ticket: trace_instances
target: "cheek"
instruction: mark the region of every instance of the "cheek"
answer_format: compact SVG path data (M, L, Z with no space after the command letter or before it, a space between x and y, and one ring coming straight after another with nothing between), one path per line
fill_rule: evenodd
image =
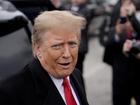
M55 62L61 55L62 54L58 51L54 51L49 50L49 52L48 50L46 54L46 58L49 62L52 61L50 62Z
M74 59L76 59L78 56L78 48L74 50L71 52L71 53Z

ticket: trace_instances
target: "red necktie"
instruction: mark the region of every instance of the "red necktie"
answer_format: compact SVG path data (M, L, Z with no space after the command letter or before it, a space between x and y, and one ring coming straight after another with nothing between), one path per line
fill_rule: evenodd
M64 91L64 95L66 100L66 104L69 105L77 105L75 100L72 94L72 92L70 86L70 85L67 78L64 78L63 81Z

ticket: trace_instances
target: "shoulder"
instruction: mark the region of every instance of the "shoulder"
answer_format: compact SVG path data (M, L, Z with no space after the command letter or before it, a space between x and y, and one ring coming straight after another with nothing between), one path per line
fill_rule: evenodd
M79 82L80 85L84 87L84 85L83 81L84 83L81 71L79 69L75 68L74 73L73 71L72 75L77 82Z
M23 94L27 88L25 87L30 87L31 85L32 83L30 82L31 80L25 71L20 73L19 73L7 78L8 79L1 80L0 83L0 104L5 105L18 105L16 104L20 102L16 102L19 101L23 95ZM30 83L30 86L29 85Z
M74 72L73 70L73 75L74 75L78 78L80 78L82 76L81 71L77 68L75 68Z
M22 90L19 89L24 89L23 86L25 86L30 83L32 83L32 75L30 71L28 66L30 65L26 65L24 68L17 73L5 79L1 80L0 81L0 90L2 90L6 92L11 92L12 93L17 92Z

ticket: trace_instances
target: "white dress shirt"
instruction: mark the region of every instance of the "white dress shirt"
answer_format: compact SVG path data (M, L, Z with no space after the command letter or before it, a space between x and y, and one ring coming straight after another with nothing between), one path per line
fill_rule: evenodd
M66 104L66 102L64 94L63 81L63 79L57 79L50 75L51 78L59 92L63 99ZM71 91L72 89L72 93L77 104L77 105L81 105L80 104L77 97L75 92L72 86L71 87L70 78L68 76L67 78L70 85Z

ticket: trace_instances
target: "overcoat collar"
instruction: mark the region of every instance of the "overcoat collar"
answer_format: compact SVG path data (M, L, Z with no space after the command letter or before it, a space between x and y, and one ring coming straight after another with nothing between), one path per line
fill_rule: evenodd
M36 83L35 87L37 91L38 97L39 95L41 99L42 96L42 98L45 97L44 100L43 105L65 105L65 103L62 98L55 85L49 75L43 68L40 63L39 60L36 59L31 65L30 67L32 68L30 69L33 75L36 75L32 77L37 77L37 79L34 79L35 85ZM84 91L83 91L81 86L78 80L77 79L76 71L74 69L74 72L70 75L70 79L73 83L75 87L79 97L82 104L82 105L86 105L85 95Z

